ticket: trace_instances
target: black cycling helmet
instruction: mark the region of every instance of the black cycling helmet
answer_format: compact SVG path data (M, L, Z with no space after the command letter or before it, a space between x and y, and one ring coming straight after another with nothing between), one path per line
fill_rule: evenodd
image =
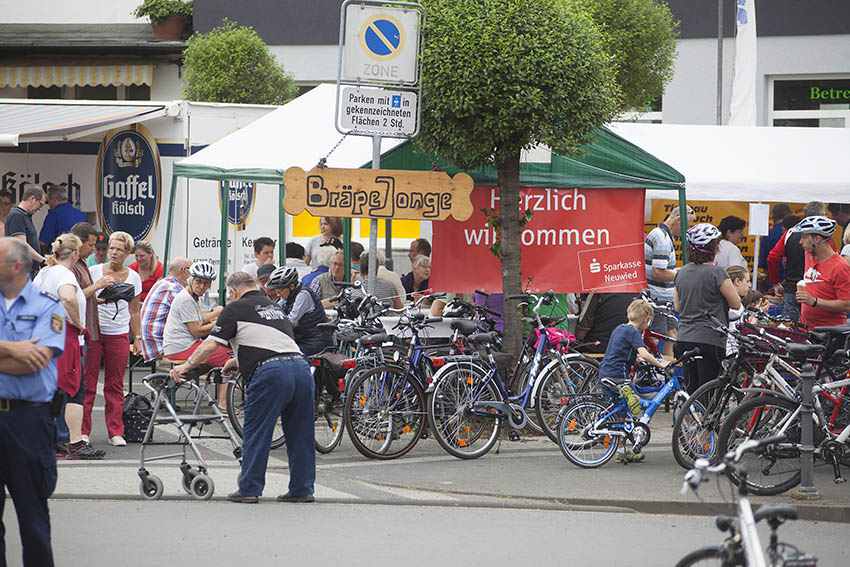
M296 268L283 266L278 268L272 272L265 286L270 290L285 288L298 282L298 273Z

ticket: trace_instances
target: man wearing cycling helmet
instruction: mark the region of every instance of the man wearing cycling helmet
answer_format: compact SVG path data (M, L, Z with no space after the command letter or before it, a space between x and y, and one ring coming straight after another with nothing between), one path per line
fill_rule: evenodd
M277 292L281 299L280 304L293 327L295 340L304 355L309 356L315 354L332 345L331 337L316 326L320 323L327 322L327 317L319 299L311 289L300 282L296 268L284 266L275 270L269 278L266 287Z
M804 219L793 229L801 234L800 242L806 253L804 275L797 288L796 298L801 304L801 322L811 329L818 326L833 326L845 323L847 313L850 309L850 266L831 248L831 240L836 228L836 221L823 216L812 216Z
M209 262L195 262L189 269L189 281L187 286L174 297L166 322L163 334L163 351L166 357L173 360L187 360L209 334L222 307L207 311L202 310L198 300L209 290L212 281L216 276L215 268ZM230 351L222 346L206 359L211 366L222 366L230 359ZM219 387L218 396L219 405L224 407L226 388Z

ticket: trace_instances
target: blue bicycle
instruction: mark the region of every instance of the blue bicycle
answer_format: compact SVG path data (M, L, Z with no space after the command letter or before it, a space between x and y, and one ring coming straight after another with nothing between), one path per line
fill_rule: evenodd
M685 353L662 370L667 379L655 392L651 399L641 399L640 404L645 410L639 418L633 417L625 400L618 396L613 403L600 395L584 395L576 397L561 409L558 420L559 445L564 456L572 463L583 468L594 468L602 466L614 458L621 441L625 449L629 447L634 454L638 454L651 438L649 423L657 410L672 393L674 397L673 404L674 415L688 397L677 375L673 373L674 366L697 356L700 349L694 349ZM617 385L603 378L601 384L617 392Z

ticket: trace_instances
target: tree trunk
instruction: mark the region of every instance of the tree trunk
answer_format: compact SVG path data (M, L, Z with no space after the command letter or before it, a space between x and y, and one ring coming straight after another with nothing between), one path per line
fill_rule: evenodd
M500 192L501 240L501 255L502 282L504 297L504 328L505 350L517 358L521 350L522 336L522 328L521 313L516 309L517 301L510 301L506 298L512 294L522 293L522 278L519 213L519 180L520 153L518 149L515 154L497 166L498 180Z

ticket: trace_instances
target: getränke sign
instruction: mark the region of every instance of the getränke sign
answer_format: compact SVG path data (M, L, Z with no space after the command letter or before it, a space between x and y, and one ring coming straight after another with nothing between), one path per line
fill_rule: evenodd
M158 218L161 201L161 173L160 158L155 140L147 129L138 123L123 129L108 132L100 147L97 166L97 207L100 224L107 233L122 231L129 233L136 240L144 240L154 228Z

